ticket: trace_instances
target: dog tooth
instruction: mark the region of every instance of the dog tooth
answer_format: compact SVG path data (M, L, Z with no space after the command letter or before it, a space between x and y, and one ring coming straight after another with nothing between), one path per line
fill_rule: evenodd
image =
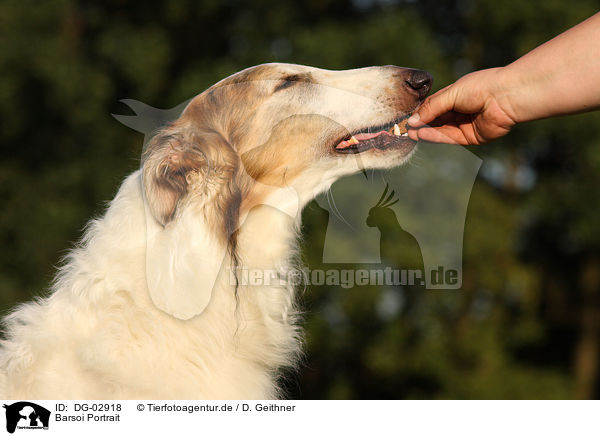
M393 127L394 131L394 135L397 136L401 136L401 133L398 125L396 124L395 123Z
M355 136L352 136L348 142L350 144L359 144L359 142Z

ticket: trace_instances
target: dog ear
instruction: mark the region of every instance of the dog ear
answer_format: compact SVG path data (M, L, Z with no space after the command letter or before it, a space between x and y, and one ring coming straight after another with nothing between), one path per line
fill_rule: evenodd
M142 159L142 178L147 230L146 273L149 292L154 304L160 309L180 319L186 320L202 313L208 305L219 274L228 277L227 267L235 256L235 231L239 214L240 197L234 180L237 166L237 156L222 136L214 132L205 132L170 128L158 134L148 143Z

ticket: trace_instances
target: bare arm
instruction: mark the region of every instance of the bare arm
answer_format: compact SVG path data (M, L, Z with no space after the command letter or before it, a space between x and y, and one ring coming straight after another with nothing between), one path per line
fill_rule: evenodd
M478 71L467 75L428 98L417 112L418 116L411 117L409 135L413 139L463 144L481 144L505 135L516 123L554 116L591 110L600 108L600 12L581 23L533 50L506 67Z

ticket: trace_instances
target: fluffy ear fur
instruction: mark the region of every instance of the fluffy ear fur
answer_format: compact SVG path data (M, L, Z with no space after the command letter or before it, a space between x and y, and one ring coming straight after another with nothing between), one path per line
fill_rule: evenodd
M221 268L230 266L235 256L235 232L239 215L240 195L236 186L237 156L222 136L213 131L201 131L197 129L172 127L159 133L148 143L142 159L142 179L145 200L147 235L146 267L148 290L155 305L162 310L180 319L189 319L201 313L208 305Z

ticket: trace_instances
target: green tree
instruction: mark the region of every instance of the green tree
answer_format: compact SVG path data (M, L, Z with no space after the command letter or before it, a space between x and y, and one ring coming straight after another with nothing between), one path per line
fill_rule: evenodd
M461 0L443 4L431 1L326 0L305 2L262 0L248 4L238 1L108 2L4 0L0 5L0 195L3 207L0 216L0 305L5 311L47 289L56 265L89 218L102 212L105 202L113 196L122 178L138 167L143 137L115 122L110 113L128 113L120 98L133 98L164 109L177 105L224 77L247 66L270 61L296 62L327 68L351 68L385 63L430 70L439 87L474 69L502 65L597 11L598 2L583 0L575 6L558 0L502 1ZM291 397L312 398L598 398L598 361L600 334L600 240L599 219L600 119L596 113L522 125L507 137L476 151L485 162L473 192L465 232L463 290L452 292L372 287L343 288L324 286L308 288L302 298L306 314L306 359L297 374L288 374L285 382ZM304 234L307 240L321 240L326 227L324 212L312 203L304 213ZM318 266L322 254L311 244L302 245L306 263Z

